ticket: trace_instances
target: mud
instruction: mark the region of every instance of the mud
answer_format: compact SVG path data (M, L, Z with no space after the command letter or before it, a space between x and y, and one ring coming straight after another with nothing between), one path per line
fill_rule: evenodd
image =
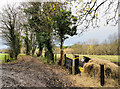
M60 66L56 65L52 65L46 64L41 60L39 60L36 58L28 56L23 56L21 57L16 61L12 63L6 64L2 64L2 87L72 87L75 85L72 83L73 82L69 80L67 76L69 76L69 72L67 70Z

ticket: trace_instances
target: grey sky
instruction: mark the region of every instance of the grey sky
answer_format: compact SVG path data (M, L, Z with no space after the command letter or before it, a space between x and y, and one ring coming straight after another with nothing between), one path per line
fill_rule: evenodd
M74 43L86 41L89 39L98 39L98 40L100 43L106 39L107 39L107 37L111 34L118 33L118 25L114 26L106 26L102 25L105 24L103 22L105 22L106 21L102 21L102 23L101 22L100 26L101 27L97 28L94 29L90 27L88 30L89 31L84 32L83 35L77 36L79 35L71 37L67 39L64 43L64 45L68 45L66 46L73 45ZM18 2L27 1L25 0L2 0L0 4L0 11L2 7L8 3ZM8 46L3 45L4 39L3 41L0 37L0 50L1 48L5 48Z
M107 27L103 26L102 26L98 28L92 29L87 29L89 30L85 32L81 35L80 36L78 35L71 37L64 42L64 45L72 45L78 42L83 42L88 40L89 39L97 39L99 42L100 44L102 42L110 36L108 35L111 35L115 33L118 34L118 25L116 26L105 26Z

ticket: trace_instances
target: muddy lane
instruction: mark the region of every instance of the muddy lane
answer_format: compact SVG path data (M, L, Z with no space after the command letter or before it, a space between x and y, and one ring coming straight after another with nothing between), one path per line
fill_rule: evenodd
M37 59L30 56L23 56L21 57L16 61L12 63L6 64L2 64L2 87L65 87L69 86L67 87L73 86L72 84L67 77L64 77L68 74L66 72L61 69L60 69L57 67L46 64L45 64L41 61L37 60Z

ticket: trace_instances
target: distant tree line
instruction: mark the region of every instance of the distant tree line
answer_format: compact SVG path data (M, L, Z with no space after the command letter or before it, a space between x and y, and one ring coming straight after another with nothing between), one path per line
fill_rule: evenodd
M98 43L98 41L94 39L91 39L85 42L81 43L79 42L71 46L70 48L73 49L72 53L75 54L82 54L97 55L118 55L119 54L119 50L120 46L119 47L120 39L119 40L115 34L112 35L110 35L107 40L103 41L102 43Z

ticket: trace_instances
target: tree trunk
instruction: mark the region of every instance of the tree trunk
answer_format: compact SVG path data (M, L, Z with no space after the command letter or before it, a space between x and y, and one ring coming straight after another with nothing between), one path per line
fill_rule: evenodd
M42 52L43 48L41 47L39 47L39 52L38 56L42 56Z
M37 55L38 57L41 56L42 56L42 52L43 48L41 43L39 43L39 51Z
M39 52L40 56L42 56L42 52L43 48L40 48Z
M63 62L63 55L64 57L63 52L63 40L61 38L61 42L60 46L61 52L60 63L62 66Z
M32 50L32 55L34 55L36 48L35 46Z
M53 64L54 62L54 55L52 49L51 41L50 38L47 42L47 46L46 44L48 51L49 55L48 53L49 57L49 58L52 62Z

